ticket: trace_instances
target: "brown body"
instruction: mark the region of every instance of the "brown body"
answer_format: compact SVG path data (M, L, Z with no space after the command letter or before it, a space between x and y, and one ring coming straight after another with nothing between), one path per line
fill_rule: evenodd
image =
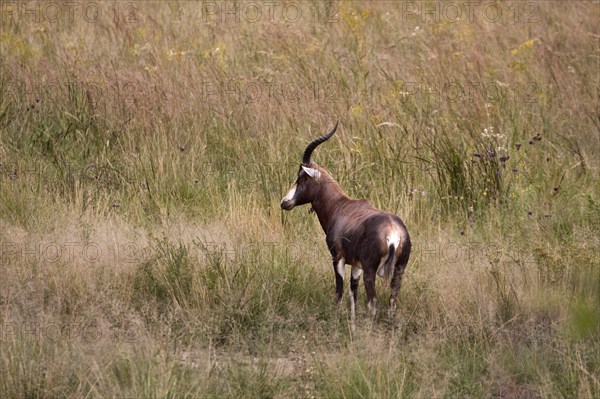
M310 155L316 146L325 141L335 132L335 127L332 132L315 140L308 146L295 183L281 202L282 209L289 210L298 205L310 203L317 216L326 235L327 244L331 253L336 281L336 299L341 300L343 294L344 268L346 264L352 265L350 292L353 320L359 277L364 271L364 281L371 313L375 314L376 307L375 278L377 274L391 279L390 313L393 314L397 295L401 285L402 276L410 255L411 244L407 229L400 218L392 214L376 209L367 200L349 198L324 168L310 160Z

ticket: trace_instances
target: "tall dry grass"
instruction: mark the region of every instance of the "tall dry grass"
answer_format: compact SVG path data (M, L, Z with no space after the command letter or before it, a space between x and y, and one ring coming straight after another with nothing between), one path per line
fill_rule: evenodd
M593 2L488 2L464 4L440 2L287 2L279 4L171 1L167 2L6 2L1 5L0 62L0 231L0 397L78 396L305 397L595 397L600 395L599 310L600 208L598 78L598 4ZM414 248L401 292L397 320L369 319L362 301L356 335L349 332L347 309L333 304L333 278L322 233L314 217L301 209L282 214L278 202L292 179L305 143L341 118L340 132L315 153L315 160L326 167L350 195L368 198L377 206L400 214L410 230ZM381 304L390 290L380 286Z

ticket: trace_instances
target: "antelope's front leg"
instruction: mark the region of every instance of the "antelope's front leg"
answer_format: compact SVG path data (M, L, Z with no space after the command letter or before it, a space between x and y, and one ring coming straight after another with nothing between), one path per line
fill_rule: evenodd
M333 265L335 277L336 285L336 300L339 304L343 295L343 290L345 269L345 259L342 258L337 261L335 260L333 261Z
M355 310L357 299L357 294L361 273L362 275L362 269L360 268L360 264L354 265L352 267L350 285L350 290L351 316L351 320L353 324L355 320Z

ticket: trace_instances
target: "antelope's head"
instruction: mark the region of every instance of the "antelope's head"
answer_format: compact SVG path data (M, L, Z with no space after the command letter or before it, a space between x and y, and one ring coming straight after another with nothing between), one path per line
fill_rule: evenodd
M297 206L312 202L320 188L323 175L328 173L322 167L310 160L313 151L321 144L329 139L336 131L339 121L329 133L317 138L308 144L304 152L303 156L296 179L286 195L281 202L281 208L285 210L290 210Z

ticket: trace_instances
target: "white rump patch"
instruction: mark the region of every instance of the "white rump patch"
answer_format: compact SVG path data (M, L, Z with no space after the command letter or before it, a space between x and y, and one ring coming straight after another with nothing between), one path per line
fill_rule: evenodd
M389 248L392 244L395 252L399 246L400 242L400 233L394 230L389 233L386 237L387 248L388 250L382 258L377 270L377 275L380 277L384 277L385 273L384 266L389 254Z
M396 231L392 231L386 238L387 246L394 245L394 249L397 249L399 245L400 241L400 234Z

